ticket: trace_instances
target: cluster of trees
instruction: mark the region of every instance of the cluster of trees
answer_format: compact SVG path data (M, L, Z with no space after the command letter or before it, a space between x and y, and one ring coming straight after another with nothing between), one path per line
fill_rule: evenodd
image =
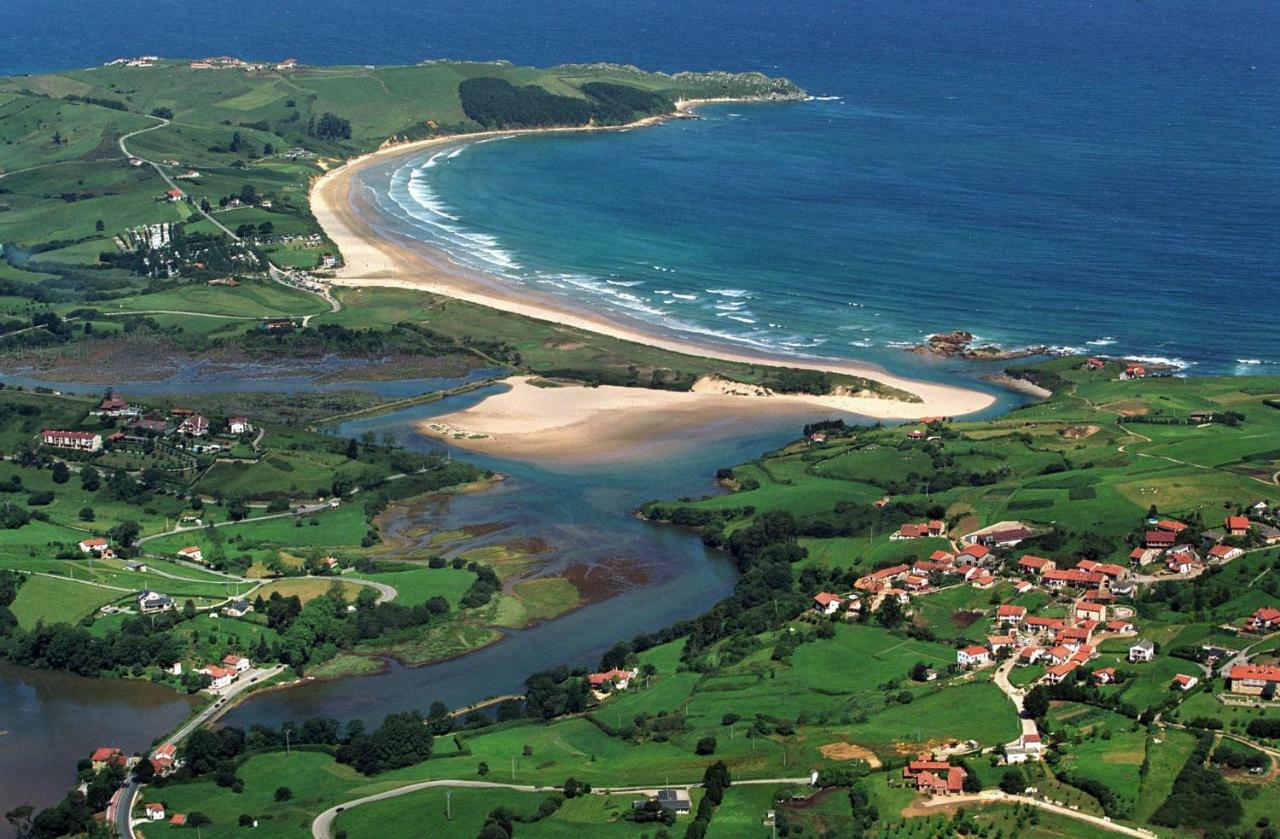
M671 112L675 105L669 97L628 86L601 82L584 84L581 89L587 97L573 97L554 94L537 85L516 86L505 80L489 77L479 77L462 81L459 86L459 95L463 110L469 118L485 128L528 128L595 124L616 125L634 121L643 117Z
M280 333L251 329L238 339L243 349L268 351L274 355L284 351L296 355L336 354L348 357L375 358L398 354L434 357L469 352L470 347L488 356L516 364L516 350L503 342L495 340L459 340L414 323L402 322L383 329L352 329L336 324L324 324L304 330L293 330Z
M1151 823L1169 827L1213 830L1227 828L1239 822L1243 814L1242 805L1217 769L1205 764L1213 745L1214 735L1207 733L1201 735L1194 750L1175 779L1169 796L1151 817Z
M702 783L704 794L695 813L694 818L686 830L684 839L702 839L710 825L717 807L722 803L725 791L731 786L731 774L724 761L717 761L705 769Z
M313 116L308 124L307 134L323 140L336 141L350 139L352 135L350 123L347 119L339 117L331 112L325 112L318 121Z
M552 795L544 799L532 814L519 814L506 807L498 807L488 813L480 831L477 835L478 839L510 839L515 833L515 823L532 824L554 815L561 807L565 798L558 795ZM566 783L566 789L575 784L574 779L570 778Z
M337 750L337 761L347 764L366 775L371 775L414 764L427 759L431 756L434 733L426 724L421 713L416 711L389 714L378 729L368 733L358 732Z
M87 839L105 839L115 835L112 826L96 822L94 814L104 809L124 779L124 769L111 766L95 772L91 768L81 769L77 779L84 784L84 791L74 790L53 806L37 811L29 804L19 805L6 812L5 816L15 839L53 839L66 836L83 836Z

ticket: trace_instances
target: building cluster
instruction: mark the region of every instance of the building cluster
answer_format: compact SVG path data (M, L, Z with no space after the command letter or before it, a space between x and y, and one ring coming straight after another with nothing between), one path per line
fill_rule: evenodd
M190 69L205 70L240 70L246 72L260 72L268 70L281 70L294 69L299 65L296 58L287 58L277 62L247 62L241 59L229 56L215 56L191 61L187 64Z
M214 427L209 418L199 411L178 407L163 411L156 410L146 411L111 393L103 398L91 415L116 421L117 427L104 439L101 432L90 431L46 429L41 432L41 444L52 448L90 452L102 450L104 443L144 443L157 438L165 438L176 446L198 453L221 451L225 444L205 440L214 433ZM228 417L218 430L227 435L236 436L254 431L252 422L245 416Z
M206 664L195 672L209 677L211 681L209 688L216 691L226 688L239 678L242 674L251 668L250 660L242 656L230 654L223 658L221 664Z

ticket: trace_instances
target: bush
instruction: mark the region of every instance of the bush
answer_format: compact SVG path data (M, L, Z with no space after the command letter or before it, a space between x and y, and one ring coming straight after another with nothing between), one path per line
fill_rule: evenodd
M293 796L293 792L289 787L281 786L276 789L274 795L274 800L278 802L282 802L291 800Z
M715 737L711 736L700 738L697 743L695 749L696 754L704 756L711 755L715 753L717 745L717 741Z

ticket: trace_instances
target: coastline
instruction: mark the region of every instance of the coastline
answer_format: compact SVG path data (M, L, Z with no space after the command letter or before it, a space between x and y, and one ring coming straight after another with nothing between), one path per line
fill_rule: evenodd
M419 153L427 149L485 139L538 134L628 130L686 117L698 105L719 101L732 102L753 100L681 100L673 114L650 117L626 125L489 131L389 145L330 170L313 183L309 196L314 217L343 254L344 266L336 271L334 284L352 287L383 286L423 291L543 321L692 356L762 366L808 369L866 378L918 396L918 402L851 394L816 396L761 394L749 387L734 389L734 394L674 394L639 388L617 388L636 392L620 410L616 393L600 400L592 419L613 421L621 409L629 419L648 413L650 425L657 425L658 414L676 411L685 414L685 425L727 416L744 408L756 413L765 406L812 414L815 410L855 414L876 419L911 420L926 416L958 416L982 410L995 402L995 396L977 390L898 377L866 363L793 359L725 350L688 340L647 333L634 324L620 322L593 312L573 309L562 300L535 290L520 289L520 299L512 299L509 286L481 273L458 266L444 252L409 237L379 232L361 214L362 198L351 190L355 179L362 170L392 158ZM556 446L544 446L534 438L550 429L517 433L510 426L512 398L510 393L492 397L466 411L463 439L450 436L456 443L497 452L553 454ZM504 439L490 444L465 438L471 433ZM524 397L524 387L512 392Z

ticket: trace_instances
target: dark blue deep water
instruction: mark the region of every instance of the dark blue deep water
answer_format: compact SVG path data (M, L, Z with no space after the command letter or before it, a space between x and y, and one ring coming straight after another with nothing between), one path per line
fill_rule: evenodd
M159 0L60 3L57 16L33 0L10 0L0 41L0 71L54 70L147 51L169 56L235 53L251 59L293 56L310 63L396 63L433 57L506 58L527 64L610 59L656 69L755 69L787 75L824 100L792 105L707 107L704 120L618 135L510 141L477 146L423 171L424 158L395 175L403 182L417 170L418 195L429 189L438 217L402 189L400 210L426 238L441 237L465 260L587 304L709 340L782 352L867 358L913 373L894 345L941 329L964 328L1006 345L1043 344L1182 360L1191 372L1251 372L1280 362L1280 322L1266 313L1280 286L1280 6L1265 2L916 2L776 3L596 2L236 2L188 15Z

